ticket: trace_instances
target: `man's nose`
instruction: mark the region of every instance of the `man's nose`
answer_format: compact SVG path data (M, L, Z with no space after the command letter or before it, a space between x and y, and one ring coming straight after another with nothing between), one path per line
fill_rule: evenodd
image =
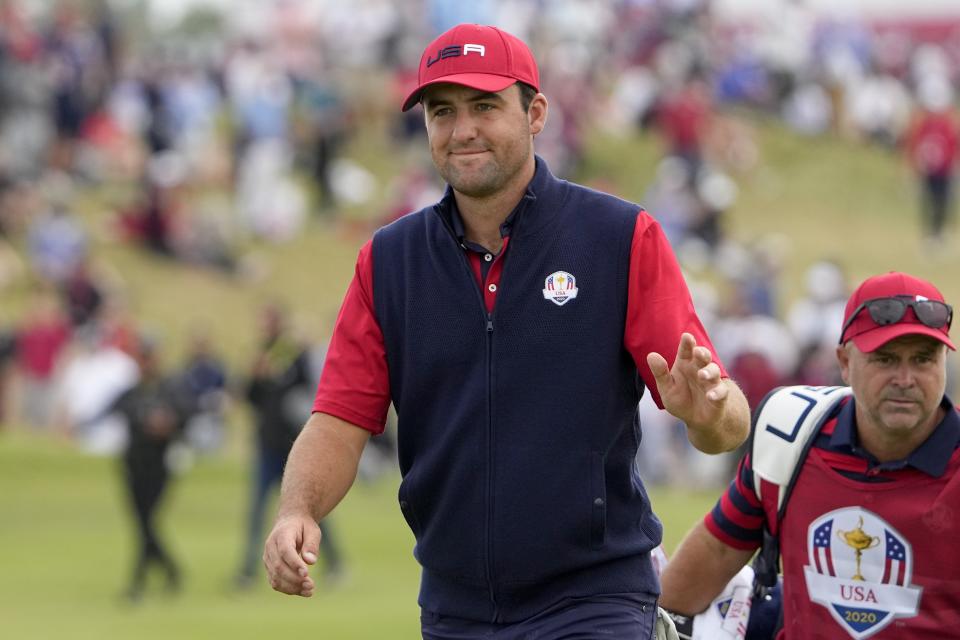
M908 361L898 365L894 373L894 382L897 386L904 387L910 387L914 385L916 378L914 369L912 364Z
M474 139L477 135L477 128L475 120L471 113L467 110L459 110L456 116L452 136L455 141L464 141Z

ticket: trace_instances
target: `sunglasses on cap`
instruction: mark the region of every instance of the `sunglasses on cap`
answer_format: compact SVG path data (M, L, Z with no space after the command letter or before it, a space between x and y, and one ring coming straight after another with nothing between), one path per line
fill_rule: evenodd
M866 309L874 323L880 326L884 326L897 323L902 319L906 312L907 308L912 308L917 319L924 325L931 328L940 329L945 327L949 328L952 322L953 308L946 303L934 300L918 300L911 296L896 296L866 300L855 309L843 326L841 332L841 343L847 330L862 311Z

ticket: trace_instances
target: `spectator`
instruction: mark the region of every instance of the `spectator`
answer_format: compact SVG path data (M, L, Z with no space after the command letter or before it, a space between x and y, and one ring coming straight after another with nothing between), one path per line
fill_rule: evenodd
M57 379L57 385L53 401L56 408L56 422L61 429L76 439L82 450L100 455L111 455L123 450L128 440L127 428L117 417L106 412L119 396L138 382L139 374L136 360L123 351L104 342L104 335L97 325L89 325L77 332L69 350L65 354L61 375Z
M88 241L86 231L68 206L72 193L72 188L66 184L67 178L63 176L51 176L42 186L49 202L47 210L30 222L28 233L28 252L31 266L42 279L56 284L64 282L82 260L88 255Z
M799 361L793 379L796 384L824 385L837 384L840 380L838 367L833 353L838 340L844 305L849 292L845 273L841 265L831 260L819 260L807 268L804 279L805 287L804 295L793 302L786 315L786 323L797 344Z
M921 211L924 237L933 248L942 244L944 230L952 214L953 200L953 187L960 141L960 124L952 106L952 89L946 79L926 79L918 89L920 108L915 116L906 138L906 147L910 162L919 180L922 192Z
M285 312L278 304L268 304L261 312L261 340L247 384L245 395L253 410L256 429L254 458L251 462L249 507L244 554L235 581L237 587L243 589L251 587L261 560L267 501L272 491L279 486L291 447L310 412L313 393L316 386L315 368L309 349L292 335ZM327 549L323 550L327 580L334 581L342 574L342 559L337 540L328 519L320 523Z
M104 304L104 295L103 286L97 282L91 271L88 258L84 257L77 262L66 276L60 285L60 289L70 322L75 329L95 321Z
M804 276L804 293L790 305L787 315L787 325L796 339L798 348L804 353L824 345L834 347L839 339L839 328L844 306L849 293L846 275L842 266L834 260L823 259L813 263L806 270Z
M330 69L319 69L296 80L294 104L297 122L300 126L298 133L308 161L309 172L317 188L320 202L319 210L327 217L331 217L338 204L332 181L332 170L349 133L349 112Z
M203 453L211 453L219 450L223 443L225 433L224 416L227 399L227 376L225 364L213 348L207 331L197 330L191 336L187 361L181 374L184 391L195 411L188 419L185 429L185 439L192 448Z
M0 429L10 421L9 408L9 391L12 374L12 363L14 359L15 349L15 339L14 332L3 327L0 327Z
M55 295L49 292L41 291L34 296L30 309L16 331L15 344L15 360L19 383L22 418L31 426L42 428L50 426L52 418L50 398L54 388L54 376L60 357L68 343L71 335L71 327Z
M175 381L161 374L155 344L144 339L139 350L138 364L140 374L139 381L116 400L108 411L115 412L123 418L127 426L129 438L122 457L123 474L138 535L138 552L124 597L133 602L138 602L144 596L148 572L152 565L158 565L165 573L165 587L168 593L177 593L181 586L181 571L167 547L162 541L156 527L155 516L166 491L170 475L167 456L170 446L182 433L186 419L192 410Z
M704 144L709 134L712 112L709 89L706 84L705 79L692 71L690 77L680 86L663 94L656 108L656 124L666 143L666 154L681 158L685 163L690 176L697 175L704 159Z

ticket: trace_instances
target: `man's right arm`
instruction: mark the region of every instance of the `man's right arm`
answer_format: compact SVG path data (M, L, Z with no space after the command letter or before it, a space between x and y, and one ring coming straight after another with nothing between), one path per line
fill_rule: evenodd
M723 590L729 582L752 557L755 550L741 550L729 546L712 535L701 520L686 536L667 564L661 576L662 595L659 604L667 610L689 616L702 612Z
M319 520L328 514L345 496L355 479L361 454L371 434L369 430L325 413L313 413L293 445L284 473L277 520L265 544L263 560L274 590L293 595L311 596L315 585L309 575L308 566L316 562L320 541Z

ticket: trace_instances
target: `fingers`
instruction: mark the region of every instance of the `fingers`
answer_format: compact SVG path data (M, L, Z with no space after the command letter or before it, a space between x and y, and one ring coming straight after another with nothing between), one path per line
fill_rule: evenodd
M672 366L658 353L652 352L647 355L647 362L662 396L682 380L686 380L687 385L700 391L711 401L721 401L726 397L727 391L726 386L721 383L721 371L719 365L713 361L713 353L706 347L697 345L695 337L691 333L683 332L678 346L676 359Z
M303 561L308 565L314 565L317 561L319 546L321 539L321 533L319 527L308 527L304 532L300 551L300 555ZM303 567L302 575L307 576L306 567Z
M647 363L658 385L661 384L661 379L669 375L669 366L665 358L658 353L652 352L647 355Z
M298 595L304 597L312 597L315 588L315 584L311 578L301 576L295 572L287 571L281 571L270 575L270 584L273 589L279 592L289 595Z
M659 389L664 391L678 381L677 375L688 379L688 384L693 384L698 370L712 361L712 355L708 348L696 346L696 341L692 334L683 332L678 346L676 357L672 367L665 358L655 351L647 354L647 363Z
M722 382L720 366L713 361L713 353L706 347L697 345L693 335L685 332L681 336L674 367L679 374L687 378L689 384L696 385L709 401L716 402L722 402L727 396L727 388ZM648 365L650 360L648 355Z
M684 332L681 337L677 352L677 361L684 361L693 359L694 351L696 344L696 340L690 333Z
M713 360L712 354L708 348L701 346L696 346L692 351L692 360L700 369L710 364Z
M697 377L702 386L706 387L718 383L721 378L719 366L716 363L710 362L709 363L697 370Z
M728 389L726 385L722 383L721 372L719 366L715 363L711 362L697 371L698 382L705 395L708 400L716 402L722 401L727 397Z
M697 345L695 337L691 333L684 332L681 336L680 342L678 346L677 357L678 361L692 361L698 368L708 365L712 360L712 352L706 347Z
M305 595L312 590L311 581L306 574L307 570L294 546L278 538L270 537L265 548L264 561L271 587L279 592L291 595Z
M282 593L307 597L311 596L315 587L313 580L309 576L308 568L300 554L301 541L312 526L316 529L316 524L306 520L295 519L278 522L265 543L263 560L272 588ZM316 551L303 552L312 555L314 563L316 560ZM315 545L319 542L319 534L312 534L316 540Z

